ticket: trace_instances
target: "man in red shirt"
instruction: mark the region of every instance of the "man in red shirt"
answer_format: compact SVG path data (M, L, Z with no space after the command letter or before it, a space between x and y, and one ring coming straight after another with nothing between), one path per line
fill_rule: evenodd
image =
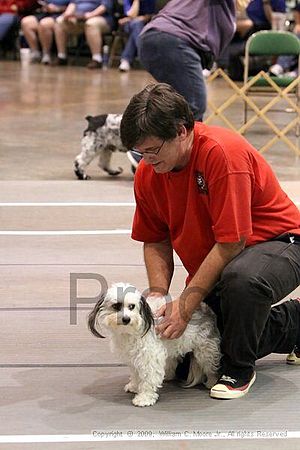
M186 286L181 295L158 312L163 318L156 330L164 339L176 339L183 333L195 309L203 300L216 312L221 336L222 361L219 382L211 389L210 396L217 398L238 398L248 392L255 379L255 360L272 352L289 353L288 362L298 364L300 360L300 327L300 301L291 300L271 309L271 306L293 291L300 283L300 214L297 208L282 190L271 168L255 148L238 134L220 127L211 127L199 122L195 123L187 102L169 84L151 84L132 98L124 113L121 125L121 138L126 147L137 152L143 157L135 176L136 207L131 238L144 242L144 256L149 282L149 297L168 294L173 272L173 249L177 253L188 273Z

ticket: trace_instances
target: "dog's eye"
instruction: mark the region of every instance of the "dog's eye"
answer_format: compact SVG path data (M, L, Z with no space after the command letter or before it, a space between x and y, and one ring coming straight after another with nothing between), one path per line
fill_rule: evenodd
M122 303L119 302L114 304L113 303L112 307L114 310L119 311L120 311L122 307Z
M128 307L129 310L133 310L135 308L135 304L129 304Z

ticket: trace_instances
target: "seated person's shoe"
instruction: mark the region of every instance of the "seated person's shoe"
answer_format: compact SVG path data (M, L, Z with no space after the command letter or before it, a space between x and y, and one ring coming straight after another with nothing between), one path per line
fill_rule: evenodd
M49 65L51 62L51 60L50 55L46 54L44 54L41 60L41 64L45 65Z
M295 346L295 347L292 353L289 354L286 359L286 363L292 365L300 365L300 350L299 352L298 347Z
M128 72L130 69L130 65L128 61L124 59L121 59L121 62L119 66L119 70L122 72Z
M298 74L297 70L292 70L294 71L285 72L284 75L286 77L293 78L297 78Z
M277 64L275 64L271 66L268 71L269 71L269 74L274 76L278 77L282 75L283 75L284 71L281 65Z
M221 399L236 399L241 397L248 393L256 378L256 374L254 371L252 375L249 379L241 378L233 378L225 374L220 377L216 385L211 388L210 395L212 398Z
M86 67L91 70L97 69L101 69L102 67L102 62L99 62L95 60L91 60L87 65Z
M30 62L31 64L35 64L40 63L41 59L41 56L38 54L32 54L30 57Z
M51 64L51 65L56 66L65 66L69 63L68 62L67 58L63 58L57 57Z

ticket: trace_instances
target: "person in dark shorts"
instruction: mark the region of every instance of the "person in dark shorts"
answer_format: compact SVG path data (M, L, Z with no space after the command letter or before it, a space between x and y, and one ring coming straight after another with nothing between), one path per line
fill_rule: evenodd
M50 64L51 60L51 49L53 41L55 20L66 8L70 0L40 0L39 3L41 7L40 12L34 15L29 15L24 17L21 22L21 26L23 33L31 51L31 63L41 62L43 64ZM40 46L42 50L42 54L41 55Z

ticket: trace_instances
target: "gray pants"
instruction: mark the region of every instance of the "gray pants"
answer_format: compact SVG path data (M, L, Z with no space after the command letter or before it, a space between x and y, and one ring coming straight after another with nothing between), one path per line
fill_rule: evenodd
M253 372L256 360L271 353L281 353L285 354L291 352L300 336L300 302L292 300L271 308L272 305L280 301L300 285L300 245L291 243L277 240L262 243L247 248L227 265L222 274L220 281L205 301L217 314L218 324L222 337L221 345L223 354L221 372L234 377L242 374L246 377Z

